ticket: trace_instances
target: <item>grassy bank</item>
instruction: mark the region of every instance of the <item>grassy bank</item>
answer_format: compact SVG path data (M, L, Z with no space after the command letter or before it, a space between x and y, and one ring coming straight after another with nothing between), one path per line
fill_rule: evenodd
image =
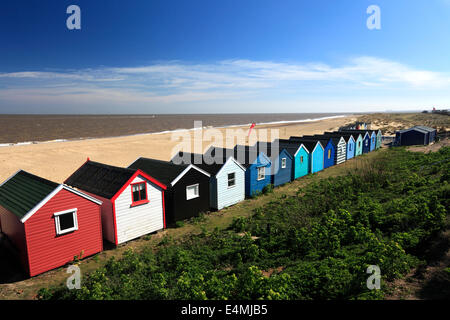
M82 289L70 291L61 286L41 290L40 294L43 299L348 299L381 299L389 290L385 283L401 278L413 268L426 264L426 244L445 228L450 190L448 184L450 148L443 148L438 152L427 154L409 152L401 148L375 152L340 166L328 169L321 174L310 176L278 189L272 193L196 220L178 229L169 230L164 237L149 237L147 243L133 250L128 250L120 257L114 257L83 279ZM379 265L383 281L381 290L368 290L366 284L368 265Z

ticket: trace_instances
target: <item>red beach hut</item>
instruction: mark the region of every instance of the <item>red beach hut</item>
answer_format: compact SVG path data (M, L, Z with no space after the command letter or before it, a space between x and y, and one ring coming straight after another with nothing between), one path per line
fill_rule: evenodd
M73 261L75 256L79 257L86 257L103 251L101 216L101 201L86 194L62 184L58 184L21 170L0 185L0 221L1 231L10 241L15 248L26 272L31 277L64 265L69 262Z

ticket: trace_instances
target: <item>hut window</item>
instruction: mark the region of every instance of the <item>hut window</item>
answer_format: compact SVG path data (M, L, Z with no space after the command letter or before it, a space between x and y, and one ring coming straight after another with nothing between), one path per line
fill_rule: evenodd
M144 182L139 183L133 184L131 185L132 189L132 202L133 204L146 202L147 200L146 183Z
M352 151L352 146L353 145L349 144L349 151Z
M69 209L71 210L61 211L63 212L54 213L55 220L56 230L57 235L60 235L68 233L73 231L78 230L77 215L77 209Z
M265 179L265 167L258 167L257 170L257 180L261 180Z
M286 158L282 158L281 165L282 168L286 168Z
M234 173L229 173L228 176L228 187L231 188L229 187L234 187L236 183L235 178L235 173L233 172Z
M303 163L304 159L303 160L303 156L300 157L300 162Z
M199 197L199 184L194 184L196 185L191 185L186 187L186 200L194 199L195 198Z
M329 149L328 152L328 159L332 158L331 157L331 149Z

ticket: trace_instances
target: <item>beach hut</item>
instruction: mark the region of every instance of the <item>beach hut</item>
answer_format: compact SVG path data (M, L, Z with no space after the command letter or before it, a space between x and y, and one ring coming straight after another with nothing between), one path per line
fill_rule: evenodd
M319 140L313 140L301 139L301 137L290 137L289 141L293 143L303 144L303 145L309 152L309 172L312 173L318 172L324 169L325 149L322 144Z
M219 210L237 203L245 199L245 168L235 160L233 156L226 156L226 149L211 147L205 155L180 152L173 157L171 161L176 164L182 163L185 164L193 164L210 174L210 206L214 209ZM229 150L228 154L232 154L232 150Z
M343 136L328 135L324 134L325 135L319 135L326 138L330 138L332 140L334 147L335 145L335 150L334 161L336 165L345 162L347 158L347 143Z
M416 126L414 127L428 132L429 133L428 138L428 144L430 144L434 142L436 138L437 132L437 130L433 128L425 126Z
M101 201L86 194L62 184L58 184L21 170L7 180L0 186L0 222L2 234L6 235L18 255L25 271L31 277L61 266L73 261L74 257L83 258L103 251L101 215Z
M435 140L436 133L436 129L431 128L423 126L416 126L411 128L398 131L396 131L395 142L396 145L408 146L409 145L427 145Z
M367 130L341 130L345 133L356 134L361 134L362 138L362 153L367 153L375 149L376 143L376 133L373 132L375 131Z
M334 165L335 165L335 159L336 147L334 144L333 140L330 138L318 136L305 136L301 137L291 137L290 140L293 141L300 139L303 140L320 141L322 146L324 147L324 161L323 165L325 169Z
M341 132L325 132L324 135L330 136L341 137L345 140L346 144L346 160L352 159L355 155L356 149L356 143L355 139L352 134L348 134Z
M310 173L310 154L308 150L304 144L291 141L284 139L274 140L274 143L278 142L280 147L284 149L291 154L293 158L292 175L292 180L294 180Z
M376 149L377 137L376 131L372 130L374 131L369 131L370 133L370 151L374 151Z
M377 135L376 144L376 149L377 149L381 148L382 140L382 132L379 128L379 130L376 130L376 137Z
M139 237L165 228L164 193L166 185L148 174L139 170L129 169L112 166L88 160L64 182L69 185L102 200L102 215L103 237L110 242L117 245Z
M233 150L234 152L234 158L242 165L246 168L246 177L245 181L246 187L246 196L251 197L260 192L262 192L263 188L272 182L271 179L271 168L272 164L270 158L265 154L261 152L259 153L252 147L240 145L236 145Z
M359 133L353 133L352 135L354 136L355 140L355 157L362 155L363 151L363 143L364 145L363 135Z
M370 137L369 132L366 131L364 135L363 133L363 150L362 148L363 154L366 153L370 152L370 145L371 145L370 141Z
M272 164L271 166L272 184L276 187L292 181L293 160L293 156L285 149L281 147L278 143L264 142L258 142L252 147L256 148L257 152L261 152L267 155L270 159Z
M175 222L198 216L201 213L210 211L210 174L193 164L175 164L172 162L140 157L127 168L134 169L139 169L148 174L152 174L157 179L163 182L167 187L164 199L166 210L166 222L172 226Z

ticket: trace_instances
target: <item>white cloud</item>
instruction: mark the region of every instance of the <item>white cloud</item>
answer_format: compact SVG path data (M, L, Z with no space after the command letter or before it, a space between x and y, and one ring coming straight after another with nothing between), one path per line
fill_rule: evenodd
M127 112L129 104L140 105L158 105L162 112L171 112L164 105L179 105L185 103L210 102L209 110L197 110L197 112L211 112L215 105L222 105L228 101L244 101L250 106L260 99L264 101L284 101L286 106L295 101L324 101L325 97L329 106L333 101L341 101L339 105L359 103L363 105L387 104L384 97L390 96L391 101L410 103L418 100L412 98L420 92L427 97L430 91L441 98L441 102L447 101L445 97L450 87L450 74L414 68L394 61L373 57L355 57L340 67L318 62L301 64L286 62L239 60L226 60L215 63L195 64L172 61L145 66L116 68L105 68L47 72L39 71L0 73L0 99L1 105L40 104L54 104L63 103L67 105L87 104L102 111L102 106L113 104L123 108L123 112ZM290 108L284 109L281 102L279 112L299 112ZM436 101L429 100L431 105ZM239 110L243 112L251 110ZM371 101L367 102L369 96Z

